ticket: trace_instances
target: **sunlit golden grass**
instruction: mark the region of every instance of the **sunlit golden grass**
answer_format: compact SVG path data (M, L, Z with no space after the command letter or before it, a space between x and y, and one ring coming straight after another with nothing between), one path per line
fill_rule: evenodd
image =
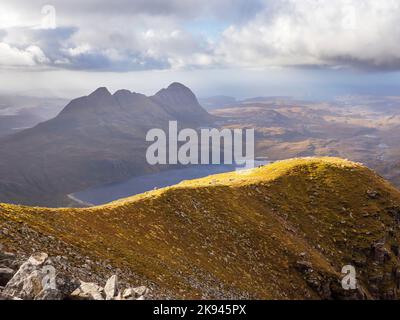
M212 290L207 294L202 285L224 292L262 299L318 297L317 292L306 284L302 275L294 269L301 253L305 253L316 273L328 279L338 279L342 265L366 256L372 243L382 238L388 239L388 244L397 242L398 230L389 239L387 234L394 222L387 208L400 205L400 196L397 190L373 172L359 164L336 158L305 158L281 161L246 172L231 172L183 182L174 186L149 192L96 207L80 209L59 209L37 208L0 204L0 227L12 225L16 235L22 223L41 233L58 238L78 248L82 253L95 259L109 259L113 265L130 269L163 287L170 289L180 298L216 297ZM394 262L376 267L367 259L364 276L382 269L391 272ZM12 236L0 235L2 241L12 248L16 246ZM64 254L43 243L43 249L54 255ZM367 195L369 189L379 193L379 199L370 199Z

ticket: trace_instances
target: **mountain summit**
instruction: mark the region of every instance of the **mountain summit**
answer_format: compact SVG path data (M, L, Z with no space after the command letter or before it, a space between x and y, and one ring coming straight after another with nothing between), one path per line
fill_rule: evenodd
M168 121L177 120L181 126L195 128L199 126L212 124L213 118L199 104L196 97L190 89L177 82L150 97L127 90L119 90L112 94L104 87L99 88L87 96L72 100L55 118L0 140L0 147L3 151L0 166L0 201L25 204L46 205L57 206L61 204L67 205L66 195L92 186L119 181L159 169L148 165L145 158L147 144L145 137L148 130L154 128L168 128Z
M88 96L93 97L103 98L107 96L111 96L111 94L107 88L105 87L100 87L97 89Z
M210 122L211 117L200 105L196 97L192 91L187 87L182 84L176 82L169 85L166 89L162 89L153 96L152 100L163 106L164 109L168 112L172 114L177 115L177 119L183 121L191 121L191 117L194 115L200 119L204 119Z
M129 118L133 117L141 119L147 116L154 124L167 120L172 120L183 121L186 125L195 126L209 123L213 118L202 108L193 92L187 87L179 83L172 83L168 88L160 90L153 96L148 97L142 94L131 92L125 89L118 90L113 95L104 87L100 87L87 96L75 99L70 102L60 114L61 118L65 115L77 114L81 115L86 112L94 112L97 116L114 118L114 113L117 112L116 117L120 116L119 112L123 113L125 117ZM139 126L147 123L140 122Z

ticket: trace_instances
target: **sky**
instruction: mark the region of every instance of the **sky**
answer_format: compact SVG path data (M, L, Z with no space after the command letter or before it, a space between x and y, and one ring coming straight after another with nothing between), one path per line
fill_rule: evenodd
M350 94L381 94L396 95L400 90L400 1L396 0L149 0L52 0L0 0L0 93L41 96L74 97L87 94L101 86L107 86L112 92L122 88L150 94L176 80L187 85L199 96L228 95L240 98L271 95L320 97Z

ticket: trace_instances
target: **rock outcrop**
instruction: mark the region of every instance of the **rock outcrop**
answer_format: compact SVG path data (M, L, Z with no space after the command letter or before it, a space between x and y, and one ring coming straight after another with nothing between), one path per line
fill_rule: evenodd
M46 253L34 253L28 260L23 263L16 272L12 269L8 267L4 267L0 268L0 300L99 300L144 300L149 292L148 288L143 286L139 287L120 288L117 275L111 276L107 281L104 288L97 284L80 281L78 286L72 291L68 289L68 286L60 286L56 283L74 283L75 280L57 273L52 261ZM0 266L4 261L4 257L8 257L8 261L15 258L14 254L0 252Z
M104 288L100 286L95 283L88 283L81 281L80 286L75 290L71 293L70 298L80 300L144 300L146 296L149 291L147 287L143 287L121 289L118 283L118 279L117 275L112 275L107 281Z

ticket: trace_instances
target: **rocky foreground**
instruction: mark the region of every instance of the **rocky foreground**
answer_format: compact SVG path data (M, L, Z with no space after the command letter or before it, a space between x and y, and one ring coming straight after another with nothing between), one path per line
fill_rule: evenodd
M149 192L98 207L54 209L0 204L0 239L5 251L14 253L18 262L2 264L15 272L4 270L3 293L18 298L30 298L43 297L41 279L33 294L25 296L22 288L25 282L10 280L26 261L34 254L34 268L55 273L57 287L65 300L86 297L102 299L129 297L127 289L144 285L152 290L143 296L149 299L280 299L287 300L310 299L400 299L400 192L372 171L360 164L336 158L303 158L278 162L246 172L232 172L184 182L175 186ZM343 287L342 278L349 266L354 268L356 284L355 290ZM120 285L112 294L107 294L108 288L116 287L116 278L108 279L117 274ZM37 252L45 252L52 258L35 257ZM137 299L144 294L140 293L131 298ZM31 271L22 278L30 278Z
M36 253L29 257L29 259L23 262L13 253L5 252L0 251L0 300L145 300L149 295L150 291L146 286L134 287L124 287L119 283L117 275L112 275L105 283L104 287L96 283L82 281L71 275L68 276L57 273L55 266L54 259L49 257L46 253Z

